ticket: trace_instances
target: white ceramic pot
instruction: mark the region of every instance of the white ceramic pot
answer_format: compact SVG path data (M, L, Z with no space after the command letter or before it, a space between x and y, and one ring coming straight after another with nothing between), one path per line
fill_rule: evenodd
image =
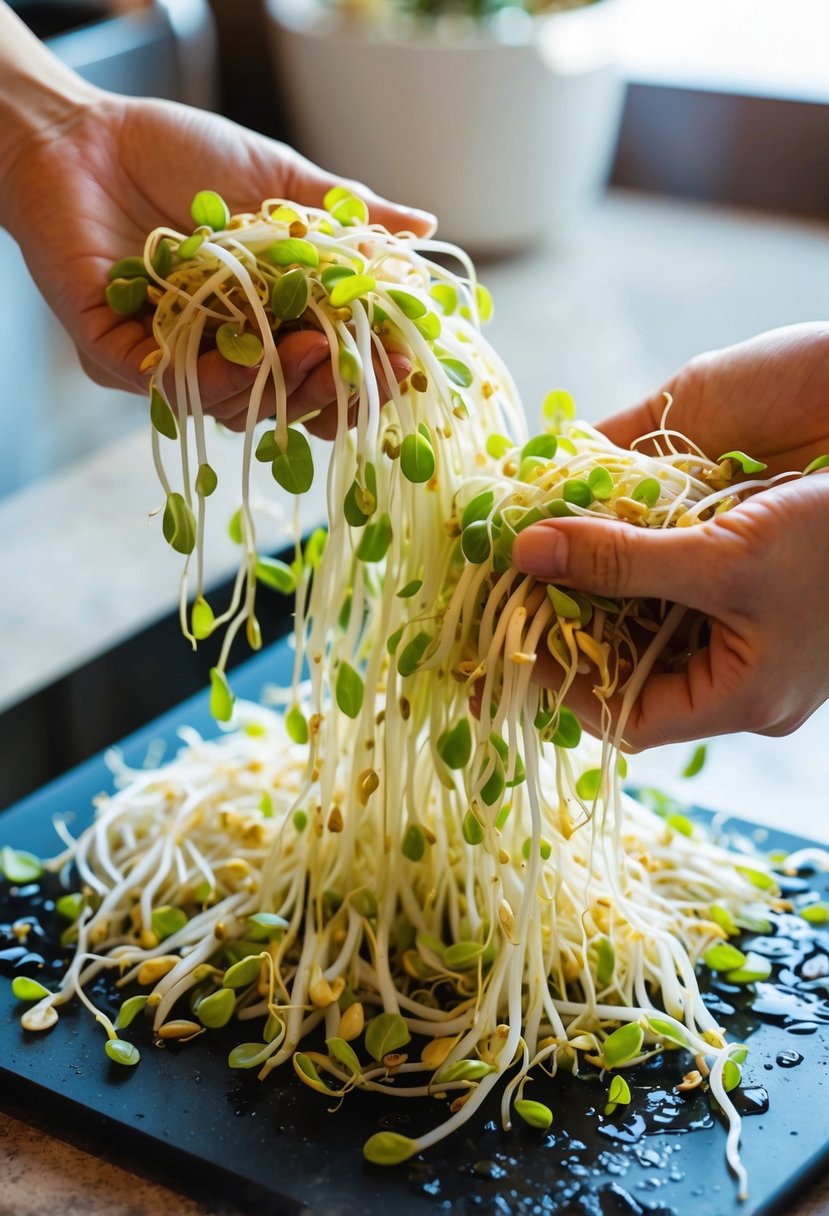
M490 22L418 23L405 27L343 19L316 0L267 0L279 96L287 106L298 146L309 157L335 173L363 180L380 194L436 212L442 237L483 252L508 252L550 234L559 235L587 207L606 181L618 129L624 90L616 66L618 0L600 0L587 7L541 18L507 10Z

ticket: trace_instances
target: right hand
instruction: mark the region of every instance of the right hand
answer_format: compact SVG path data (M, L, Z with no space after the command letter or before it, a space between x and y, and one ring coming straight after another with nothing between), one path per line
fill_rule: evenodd
M829 696L829 476L819 472L754 495L733 509L697 526L660 531L586 517L545 520L518 534L512 556L518 569L561 585L610 596L655 598L680 603L710 618L710 642L691 657L684 672L655 672L647 678L623 731L630 750L742 730L771 735L791 733ZM829 324L809 324L773 331L737 346L697 357L643 404L608 418L599 428L622 448L659 427L666 390L675 398L666 423L715 458L727 450L742 449L770 466L765 476L788 470L801 470L814 458L829 452ZM599 705L590 689L580 686L570 702L590 729L600 729ZM552 669L539 666L540 679L552 678ZM618 698L610 708L618 714Z

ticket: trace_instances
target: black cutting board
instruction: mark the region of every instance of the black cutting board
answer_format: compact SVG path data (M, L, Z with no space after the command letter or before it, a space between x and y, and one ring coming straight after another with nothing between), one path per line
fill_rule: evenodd
M360 1149L366 1137L383 1126L417 1134L443 1118L445 1105L353 1093L336 1112L283 1068L261 1085L251 1073L228 1071L226 1053L239 1039L239 1031L211 1033L181 1047L153 1048L143 1029L130 1036L142 1047L142 1063L131 1071L110 1064L103 1052L103 1035L86 1012L71 1006L51 1033L37 1037L23 1033L8 982L0 982L0 1092L65 1125L93 1128L106 1144L122 1146L150 1170L162 1166L165 1178L203 1193L205 1184L259 1213L380 1214L492 1213L501 1216L558 1213L562 1216L638 1216L642 1213L688 1216L753 1216L786 1210L794 1193L829 1165L829 987L798 991L797 972L804 959L819 973L824 952L829 966L829 935L809 928L798 918L784 918L777 940L754 941L753 948L783 951L783 974L761 994L759 1017L745 993L722 991L716 996L735 1010L720 1021L752 1049L742 1071L746 1103L761 1111L766 1090L770 1108L743 1120L742 1154L750 1176L750 1198L741 1204L725 1164L725 1130L703 1096L684 1098L672 1091L683 1065L676 1055L656 1059L629 1076L634 1099L626 1114L603 1119L606 1084L566 1077L534 1082L531 1095L547 1102L556 1113L552 1129L544 1133L521 1127L506 1135L498 1127L498 1096L465 1129L412 1162L389 1172L364 1164ZM46 855L58 850L51 817L74 811L76 830L89 820L91 797L111 785L104 759L99 755L0 815L0 842ZM162 739L174 748L176 728L185 723L213 733L205 695L201 693L131 736L121 745L128 762L141 765L151 741ZM289 681L292 657L284 641L240 666L232 678L237 695L257 699L265 684ZM0 891L0 920L31 911L31 898L20 897L10 909L7 887ZM770 849L800 848L803 840L774 831L763 844ZM807 881L826 898L827 875L810 875ZM804 1059L794 1067L776 1063L779 1054L795 1052ZM732 820L730 828L750 835L753 825ZM790 893L801 900L806 883L794 881Z

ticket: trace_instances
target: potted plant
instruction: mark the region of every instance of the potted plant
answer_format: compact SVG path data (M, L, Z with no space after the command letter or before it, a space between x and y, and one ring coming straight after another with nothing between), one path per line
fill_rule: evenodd
M563 229L579 214L604 183L615 143L624 91L616 66L618 0L561 0L543 8L540 0L292 0L266 0L279 93L300 150L331 170L366 181L377 191L436 212L442 236L482 252L508 252Z

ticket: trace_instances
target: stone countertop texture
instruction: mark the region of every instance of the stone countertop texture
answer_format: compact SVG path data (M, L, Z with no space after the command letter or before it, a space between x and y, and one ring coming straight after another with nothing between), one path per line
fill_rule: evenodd
M565 386L575 395L581 415L593 421L651 391L692 355L776 326L829 317L829 226L615 192L607 197L567 242L481 266L481 276L493 292L497 312L488 334L514 374L532 421L548 389ZM161 540L159 522L147 513L161 502L151 463L143 403L87 385L64 338L32 296L16 297L30 325L42 326L48 358L36 371L44 409L33 425L48 428L49 442L40 442L22 487L0 501L0 708L8 706L172 609L177 594L178 560ZM0 1117L0 1216L157 1216L235 1216L198 1196L197 1179L182 1179L180 1193L100 1158L88 1142L68 1144L38 1125L36 1117L6 1105ZM705 769L683 795L710 806L829 841L829 710L825 708L788 740L741 736L713 741ZM664 748L634 761L633 775L672 787L691 750L687 747ZM209 581L230 573L235 552L222 530L206 554ZM790 1208L790 1216L818 1216L829 1211L829 1182L824 1180ZM234 439L219 447L220 484L230 485L238 456ZM287 534L288 511L271 523L267 539L275 546ZM0 266L19 275L15 250L0 244ZM320 518L324 503L318 493L307 503L306 523ZM228 516L237 505L229 488L224 506Z

